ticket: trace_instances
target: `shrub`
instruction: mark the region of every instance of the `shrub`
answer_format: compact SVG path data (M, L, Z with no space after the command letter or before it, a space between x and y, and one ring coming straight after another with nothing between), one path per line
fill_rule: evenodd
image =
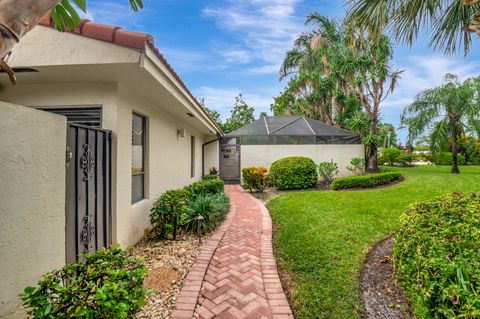
M363 158L357 157L351 159L350 164L347 168L350 171L355 175L358 175L364 173L365 169L365 159Z
M218 177L220 176L216 175L209 174L207 175L202 176L202 177L203 182L205 180L216 180L220 178Z
M452 153L450 152L442 152L440 153L436 153L432 154L432 162L436 164L437 165L452 165ZM458 154L457 160L459 165L465 165L465 157L462 155Z
M393 163L398 161L398 159L402 156L402 152L400 149L394 148L385 148L381 154L381 158L383 163L387 163L391 166L393 166Z
M220 225L229 209L229 198L224 194L216 194L212 195L200 196L191 202L188 208L183 227L188 232L196 234L205 234L212 231ZM201 216L203 219L197 219L197 216Z
M287 157L276 161L271 165L269 176L269 184L279 189L303 189L313 187L316 185L318 177L316 164L312 159L304 157Z
M480 165L480 154L476 154L472 155L469 159L469 164L474 165Z
M323 162L319 163L318 168L319 174L323 182L328 183L326 184L331 184L335 175L339 174L338 166L337 164L333 162L333 160L330 162Z
M185 190L190 194L191 200L199 196L211 195L225 192L224 191L224 182L218 178L213 179L209 179L195 182L185 187Z
M150 215L150 220L153 227L153 231L161 238L166 238L169 234L173 232L173 239L176 240L177 229L177 225L185 212L190 193L183 189L179 189L177 190L170 190L163 193L154 203Z
M268 186L268 177L267 173L268 169L262 166L252 167L242 169L243 183L243 187L250 190L250 192L254 191L259 192L263 192L264 188Z
M109 249L102 249L92 254L86 254L84 262L77 262L68 264L61 269L47 273L39 281L37 287L26 287L21 297L32 318L131 318L138 309L145 304L145 297L148 292L143 286L143 280L148 272L142 261L136 258L127 258L122 250L117 246Z
M377 186L387 184L393 181L401 179L401 173L397 171L388 171L386 172L376 173L340 178L335 179L331 184L331 188L335 190L341 189L356 188L368 188Z
M414 155L408 154L402 154L397 160L400 165L406 167L410 167L414 166L413 163L415 159Z
M459 193L455 193L410 206L402 216L400 220L400 229L396 235L394 251L394 262L398 281L405 291L418 318L480 318L480 240L480 195L467 195Z

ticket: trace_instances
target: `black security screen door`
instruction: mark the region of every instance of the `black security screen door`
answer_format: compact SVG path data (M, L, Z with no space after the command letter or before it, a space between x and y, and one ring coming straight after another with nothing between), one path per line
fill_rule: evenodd
M240 183L240 145L232 144L225 144L220 146L220 178L228 183Z
M69 124L67 134L66 194L66 250L67 262L75 261L80 253L92 252L102 247L110 246L111 240L111 188L110 184L111 158L111 131L74 124Z

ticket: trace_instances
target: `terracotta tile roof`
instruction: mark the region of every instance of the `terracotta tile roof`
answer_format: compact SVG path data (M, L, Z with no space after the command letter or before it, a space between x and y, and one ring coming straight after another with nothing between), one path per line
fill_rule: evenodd
M119 45L122 46L140 50L144 52L147 47L152 50L169 71L195 102L199 108L214 124L221 133L222 131L215 122L208 114L203 107L197 100L174 69L168 62L161 52L154 46L154 39L151 35L144 33L125 30L117 26L97 23L86 19L82 19L80 26L73 31L73 33L86 37ZM54 23L49 13L38 23L41 25L50 27L54 27Z

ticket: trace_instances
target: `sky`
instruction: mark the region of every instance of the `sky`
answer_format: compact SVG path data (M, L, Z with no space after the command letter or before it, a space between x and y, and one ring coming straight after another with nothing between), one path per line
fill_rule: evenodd
M128 0L90 0L86 18L101 23L114 24L126 29L148 33L154 36L155 44L179 74L194 95L199 98L205 98L205 103L209 108L219 111L224 120L228 116L238 94L242 93L247 104L255 108L257 115L264 110L269 114L273 99L288 83L278 79L278 71L286 51L292 47L294 39L302 32L307 30L304 25L305 17L314 10L331 18L342 18L345 14L344 1L311 0L144 0L144 9L137 13L130 12ZM396 90L381 106L382 121L391 123L398 127L400 114L404 107L409 104L420 91L441 84L445 73L457 74L462 79L480 74L480 40L475 39L467 58L461 53L448 57L429 48L428 41L421 36L411 48L396 43L393 67L405 70ZM406 130L399 130L399 139L404 142L406 137Z

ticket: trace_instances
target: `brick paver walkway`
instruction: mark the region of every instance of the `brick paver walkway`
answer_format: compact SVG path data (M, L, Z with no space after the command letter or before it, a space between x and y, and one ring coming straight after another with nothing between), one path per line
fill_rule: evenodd
M190 271L170 317L171 319L212 318L294 318L282 288L272 250L272 225L270 216L264 205L237 185L226 185L225 190L231 200L231 210L222 226L213 234L204 247Z

